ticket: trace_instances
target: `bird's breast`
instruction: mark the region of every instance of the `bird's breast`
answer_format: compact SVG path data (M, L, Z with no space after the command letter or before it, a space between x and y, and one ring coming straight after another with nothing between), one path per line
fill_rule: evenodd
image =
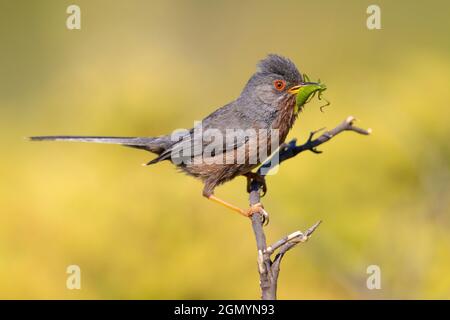
M284 142L295 121L297 117L297 113L295 111L295 95L289 95L280 101L277 107L277 114L272 124L272 129L278 130L280 144Z

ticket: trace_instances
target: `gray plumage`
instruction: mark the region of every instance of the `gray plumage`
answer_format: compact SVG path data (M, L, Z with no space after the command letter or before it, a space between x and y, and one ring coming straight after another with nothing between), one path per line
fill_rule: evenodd
M293 62L286 58L276 55L270 55L258 64L257 72L252 75L238 98L230 103L218 109L202 120L201 125L204 132L210 129L218 130L225 136L227 129L264 129L269 130L276 129L280 131L280 143L284 142L287 134L292 126L297 115L294 113L295 95L288 93L288 89L301 83L303 79ZM156 137L122 137L74 136L42 136L30 137L34 141L72 141L117 144L146 150L159 155L148 164L156 163L163 160L172 160L171 155L189 145L196 151L191 155L192 161L197 157L201 157L205 146L215 142L208 141L208 136L201 139L195 139L193 133L195 128L192 128L181 141L172 141L171 136L167 135ZM177 165L180 169L188 174L201 179L206 184L203 193L206 197L212 194L215 187L239 175L245 174L253 169L257 164L209 164L202 163L196 164L194 160L190 165L185 163ZM222 157L228 153L244 147L247 142L225 144L218 142L223 151L220 155L215 153L214 157ZM285 84L285 89L281 90L274 89L274 82L281 79Z

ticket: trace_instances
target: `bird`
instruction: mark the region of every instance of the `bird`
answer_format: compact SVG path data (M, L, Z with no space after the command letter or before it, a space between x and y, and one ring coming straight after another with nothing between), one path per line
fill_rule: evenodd
M254 204L245 210L218 197L214 193L216 187L234 179L239 176L247 176L247 188L251 179L256 179L262 183L264 194L267 189L264 177L260 174L252 171L267 159L270 154L275 151L272 142L271 136L262 138L260 132L277 133L278 142L280 146L285 140L303 106L296 105L296 97L318 83L312 82L298 70L296 66L289 58L276 54L270 54L257 63L257 69L251 76L238 97L233 101L219 108L194 125L191 129L185 130L174 139L174 133L150 137L134 137L72 136L61 135L53 136L31 136L30 141L67 141L116 144L148 151L157 156L145 165L153 165L163 161L170 161L181 171L203 182L203 196L236 212L246 217L250 217L257 212L262 213L262 219L268 221L268 215L261 203ZM238 139L213 141L211 131L226 136L227 131L239 131L254 130L257 139ZM251 162L248 150L253 147L259 151L264 148L263 156L259 156ZM240 163L222 160L235 157L238 152L243 152L245 158ZM199 138L196 132L200 127L205 135ZM214 150L205 157L205 149Z

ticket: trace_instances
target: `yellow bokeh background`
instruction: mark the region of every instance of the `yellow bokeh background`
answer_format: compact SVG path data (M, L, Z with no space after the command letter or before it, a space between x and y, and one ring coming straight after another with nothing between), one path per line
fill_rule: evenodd
M168 162L145 168L140 165L154 157L147 152L114 146L67 143L30 143L24 136L54 134L152 136L191 126L218 107L236 98L254 70L256 62L270 52L290 57L304 73L327 84L326 98L333 103L321 114L318 101L313 102L303 111L289 137L305 141L310 131L326 126L330 129L351 114L359 119L358 125L374 129L370 138L346 132L321 148L323 155L305 153L283 164L277 174L268 178L269 192L263 200L272 220L266 230L269 243L297 229L303 230L319 219L324 221L311 241L290 252L283 261L278 290L280 299L337 299L450 298L450 55L448 1L376 1L381 8L382 30L366 29L366 9L373 1L98 1L76 0L81 9L81 30L66 30L66 9L73 1L0 1L0 136L2 149L0 175L0 298L65 299L251 299L259 297L255 242L249 221L233 214L201 197L202 183L177 172ZM244 178L238 178L216 190L216 194L243 207L248 205ZM82 290L66 289L66 267L72 264L80 265ZM368 265L379 265L382 277L380 290L367 290Z

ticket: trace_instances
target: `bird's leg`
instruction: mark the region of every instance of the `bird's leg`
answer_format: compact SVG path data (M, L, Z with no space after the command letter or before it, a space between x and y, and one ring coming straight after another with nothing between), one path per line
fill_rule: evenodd
M255 172L249 172L244 174L243 174L247 179L247 192L250 193L251 191L251 184L252 180L254 180L261 184L262 193L261 197L262 197L266 194L267 190L267 184L266 186L265 176Z
M255 213L260 213L262 217L262 223L266 225L268 224L269 220L269 215L264 209L261 203L256 203L258 204L253 205L246 211L221 199L212 194L208 195L205 195L208 199L213 201L226 207L227 208L232 210L246 217L252 218L250 217Z
M213 201L226 207L227 208L232 210L244 216L249 217L249 216L246 211L242 209L223 200L219 198L212 194L206 197L208 198L208 199Z

